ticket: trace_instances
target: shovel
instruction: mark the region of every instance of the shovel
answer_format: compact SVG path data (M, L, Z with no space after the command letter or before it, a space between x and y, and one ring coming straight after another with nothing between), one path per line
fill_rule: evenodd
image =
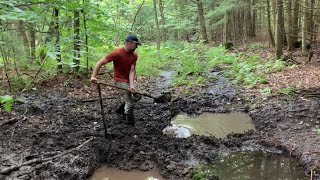
M101 91L100 85L98 82L97 87L99 95L99 100L100 104L101 112L102 119L105 132L105 138L106 138L108 137L107 132L107 127L105 117L104 111L104 107L103 105Z
M148 97L154 99L154 102L159 103L163 103L170 102L172 97L171 98L171 93L169 92L160 93L163 94L157 97L155 97L151 95L139 92L134 92L137 94ZM98 84L100 84L111 87L123 90L129 91L129 89L124 88L109 84L101 82L98 82Z

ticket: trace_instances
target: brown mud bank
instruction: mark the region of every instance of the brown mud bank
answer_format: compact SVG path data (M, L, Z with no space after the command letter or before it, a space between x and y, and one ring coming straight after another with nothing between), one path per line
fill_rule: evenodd
M173 91L174 99L169 103L154 103L152 99L144 98L136 104L135 116L136 122L135 127L128 126L121 115L116 114L115 110L120 104L117 93L112 89L105 89L103 93L107 124L108 138L104 138L104 130L101 119L99 102L95 100L98 96L94 85L79 85L81 82L74 82L68 87L47 89L43 87L37 91L20 94L21 101L16 103L14 110L10 113L1 113L0 120L0 179L88 179L96 169L104 165L115 167L126 170L146 170L157 169L165 179L189 179L193 168L200 162L212 162L216 156L223 152L240 150L241 146L248 145L257 149L266 148L279 148L286 151L290 155L298 159L302 167L308 172L313 170L313 175L319 173L320 136L317 131L320 117L318 113L320 104L317 99L271 99L261 100L260 98L244 97L239 88L231 85L222 78L217 78L215 81L208 82L206 86L198 89L198 93L189 96ZM162 131L170 122L173 117L181 112L189 114L200 114L204 112L222 113L231 112L247 112L251 117L258 131L241 134L233 134L224 139L219 139L212 137L191 136L190 138L178 139L165 136ZM163 90L157 83L159 79L143 81L141 89L145 89L152 93L158 93Z

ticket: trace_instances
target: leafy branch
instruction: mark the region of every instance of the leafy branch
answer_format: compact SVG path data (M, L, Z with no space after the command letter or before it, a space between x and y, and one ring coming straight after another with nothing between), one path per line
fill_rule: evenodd
M12 96L6 95L4 96L0 96L0 102L5 111L10 112L12 108L14 99L13 98ZM0 110L1 112L1 107Z

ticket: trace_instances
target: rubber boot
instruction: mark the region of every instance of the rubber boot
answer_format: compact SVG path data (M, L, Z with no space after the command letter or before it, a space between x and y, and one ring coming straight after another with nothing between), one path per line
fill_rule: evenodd
M126 116L127 124L131 126L134 126L135 122L134 121L134 117L133 112L126 114Z
M125 103L123 102L118 108L115 112L122 115L125 115L124 110L125 112L124 106L125 108Z

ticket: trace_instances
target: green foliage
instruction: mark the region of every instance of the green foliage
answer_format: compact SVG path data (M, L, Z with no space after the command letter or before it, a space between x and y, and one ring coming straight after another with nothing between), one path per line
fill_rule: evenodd
M283 70L286 66L286 62L280 59L279 59L275 61L269 60L263 65L260 65L259 68L261 69L265 69L266 72L277 72Z
M320 133L320 128L317 128L313 130L316 131L319 135Z
M266 95L270 95L272 92L272 88L268 87L269 88L266 88L258 90L261 94Z
M20 76L14 75L11 79L11 84L13 89L20 90L24 89L28 87L30 87L30 86L32 82L31 77L29 76Z
M206 55L209 61L207 67L212 68L217 68L222 69L223 74L237 84L246 86L250 88L255 87L258 83L267 85L268 81L265 76L265 73L278 71L283 70L286 66L285 61L280 59L275 61L272 59L263 60L257 55L249 53L242 53L236 54L228 53L221 47L214 47L209 49Z
M205 71L206 73L206 61L201 59L201 55L198 53L201 52L204 47L187 45L178 53L178 59L179 63L178 63L174 66L176 70L175 78L173 84L177 86L184 85L189 86L198 85L202 85L205 80L204 73Z
M200 165L198 166L194 169L193 170L191 174L192 180L204 180L209 179L207 178L211 175L209 170Z
M160 69L164 62L162 61L158 52L156 48L156 46L142 46L137 49L138 57L138 59L136 69L137 74L140 75L152 76L157 75L160 73Z
M279 90L279 93L282 94L289 96L295 96L296 94L295 89L292 87L285 87L287 88L283 88Z
M7 95L3 96L0 96L0 102L5 111L10 112L12 108L14 100L15 99L11 96ZM0 110L1 112L1 107Z

